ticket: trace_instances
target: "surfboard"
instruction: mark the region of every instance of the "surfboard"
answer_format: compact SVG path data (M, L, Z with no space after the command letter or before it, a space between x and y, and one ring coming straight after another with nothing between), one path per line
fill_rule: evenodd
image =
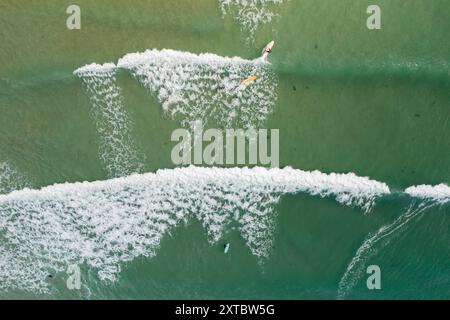
M268 56L271 52L274 46L275 42L273 41L272 41L268 43L265 47L262 52L262 57L265 59L263 60L267 60Z
M271 52L274 46L275 42L276 41L270 41L265 47L262 52L262 59L267 60L268 58L268 56ZM249 77L248 78L241 81L240 85L248 85L255 81L257 78L257 76L253 75ZM237 89L239 87L238 85Z
M253 76L248 77L248 78L243 80L241 83L241 85L248 85L257 79L257 76L251 75Z

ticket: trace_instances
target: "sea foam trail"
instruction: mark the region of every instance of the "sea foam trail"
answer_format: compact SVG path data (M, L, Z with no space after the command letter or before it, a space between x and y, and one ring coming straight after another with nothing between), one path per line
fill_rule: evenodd
M324 197L330 197L345 205L354 205L367 209L372 206L376 198L389 193L389 189L385 184L352 174L326 174L316 171L310 172L287 168L282 169L249 168L209 168L189 167L185 168L159 170L155 173L139 174L104 181L60 184L36 190L25 189L0 196L0 290L17 289L48 293L47 275L65 271L69 265L84 265L97 271L100 280L116 281L122 264L139 256L151 257L155 255L161 240L173 228L194 218L198 219L204 227L211 245L218 242L232 228L239 230L251 253L261 259L268 258L272 245L275 222L275 206L283 194L303 192Z
M246 39L247 43L253 43L255 38L255 34L257 30L261 25L270 23L280 15L275 11L276 7L289 0L219 0L219 6L222 12L223 16L230 14L240 26L242 31L246 34Z
M357 251L354 257L353 257L340 281L338 291L338 299L344 299L356 285L360 279L365 269L367 260L376 255L378 251L385 247L392 241L394 237L407 230L410 225L421 217L423 212L432 207L450 202L450 187L444 184L434 186L428 185L423 185L410 187L405 190L405 194L422 201L418 204L414 201L409 208L390 224L386 225L382 227L374 233L369 234Z
M112 63L107 63L102 65L96 64L87 65L74 71L74 75L79 77L83 81L91 103L91 114L95 122L96 128L100 138L99 153L108 177L115 177L127 175L131 173L141 171L142 155L138 153L131 134L131 124L124 107L123 99L121 91L116 82L115 74L117 67Z
M230 58L208 53L198 55L186 52L170 50L148 50L141 53L129 53L119 60L118 67L129 70L136 79L155 96L166 113L181 120L182 125L186 127L192 127L192 123L197 120L202 120L205 124L209 120L213 120L224 127L241 127L245 128L261 126L272 111L275 105L277 97L277 77L271 69L270 64L259 59L255 60L247 60L236 57ZM249 85L241 85L242 80L246 79L250 76L257 76L256 80Z

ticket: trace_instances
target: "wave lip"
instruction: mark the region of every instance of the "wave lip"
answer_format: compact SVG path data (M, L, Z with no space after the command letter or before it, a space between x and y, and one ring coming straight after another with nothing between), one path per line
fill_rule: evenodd
M114 72L117 68L115 64L111 62L110 63L106 63L102 64L92 63L81 67L77 69L72 73L77 76L82 76L86 74L93 73L97 73L100 75L107 75L109 71L110 72Z
M179 183L188 186L215 184L216 185L244 184L251 187L253 191L268 193L293 194L303 192L316 196L325 197L329 196L334 197L339 203L364 207L364 200L368 201L377 197L390 194L390 190L387 184L351 173L323 173L317 170L313 171L305 171L291 167L279 168L266 168L262 167L244 168L226 168L189 166L175 169L159 169L156 173L134 174L129 176L100 181L57 184L45 187L38 190L30 189L15 191L7 195L0 195L0 201L4 201L9 198L19 198L23 196L39 196L55 193L62 196L68 195L72 192L120 189L129 186L143 184L147 181L163 181L169 183Z
M368 211L373 205L376 198L380 196L390 194L390 190L387 184L370 179L366 177L360 177L353 173L342 174L340 173L332 173L328 174L317 171L304 171L289 167L282 169L276 168L268 170L270 174L270 179L276 187L277 191L284 193L292 193L305 192L309 194L324 197L330 196L335 198L339 203L347 205L356 205ZM261 170L260 167L255 170Z
M422 199L435 201L439 203L446 203L450 201L450 186L443 184L437 185L423 185L413 186L406 189L405 193L413 197Z
M159 50L155 49L151 49L141 52L129 53L119 59L117 66L120 68L129 69L141 64L151 63L155 60L161 60L167 63L172 64L176 63L179 58L183 63L202 64L222 64L226 63L233 64L251 64L256 62L253 60L249 60L239 57L226 57L211 53L205 53L197 54L189 52L166 49ZM262 60L256 60L257 62L264 63Z

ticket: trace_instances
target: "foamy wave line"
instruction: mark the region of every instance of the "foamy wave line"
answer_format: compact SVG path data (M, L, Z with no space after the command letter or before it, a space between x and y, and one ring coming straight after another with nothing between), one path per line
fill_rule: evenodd
M417 205L414 203L392 223L384 226L374 233L369 234L357 251L354 257L353 257L339 283L338 296L339 300L345 298L356 285L362 276L367 260L378 253L380 249L386 246L392 241L393 237L398 235L409 227L413 221L417 220L425 210L437 205L442 205L450 202L450 187L445 184L433 185L425 185L413 186L405 189L405 194L423 201Z
M184 63L201 64L215 64L220 65L225 63L232 64L251 64L256 62L265 63L262 59L254 60L250 60L235 56L236 57L226 57L211 53L207 53L197 54L188 52L169 49L160 50L152 49L143 52L129 53L127 54L118 61L118 67L127 69L135 67L137 65L148 63L160 58L162 63L175 63L176 59L181 59Z
M118 67L129 70L134 77L158 99L164 111L173 117L181 117L181 123L186 127L190 126L194 121L201 120L205 123L212 120L225 127L237 126L248 128L262 125L275 106L277 95L277 77L271 69L269 64L261 59L248 60L237 57L224 57L209 53L199 54L165 49L163 50L148 50L144 52L127 54L118 61ZM250 76L256 76L257 80L247 86L241 84L242 80Z
M107 77L111 75L110 73L114 74L115 73L117 68L115 64L111 62L110 63L106 63L102 64L92 63L81 67L77 69L73 72L75 76L76 75L81 77L87 74L102 76L107 76Z
M429 185L425 185L413 186L406 189L404 192L412 197L419 198L425 200L429 200L437 202L442 204L446 203L450 201L450 187L445 184L434 185L436 186Z
M317 171L311 172L293 169L236 168L228 169L190 167L184 168L160 170L154 173L136 175L104 181L60 184L36 190L25 189L0 196L0 234L2 238L0 245L0 289L5 290L13 289L48 292L47 277L49 273L64 272L70 264L84 264L98 271L100 280L116 281L123 262L130 261L139 256L151 257L155 255L163 236L180 223L187 223L192 216L198 219L205 228L210 242L215 243L222 239L229 226L236 226L252 253L261 259L269 256L272 245L276 214L274 209L282 194L303 192L324 197L332 197L341 203L368 208L378 197L389 193L389 189L385 184L352 174L325 174Z
M431 207L431 205L424 203L417 205L414 203L392 223L384 226L375 232L368 235L356 252L354 257L353 257L339 283L337 299L344 299L356 285L361 278L365 268L367 260L376 255L380 249L387 246L392 241L394 236L398 236L401 232L405 231L414 220L420 217L425 210Z
M143 155L139 154L133 140L131 133L131 122L126 113L122 96L121 91L116 82L115 74L117 69L114 63L106 63L102 65L94 63L82 67L74 71L74 75L78 77L83 81L91 103L91 113L95 123L100 140L99 151L100 157L107 173L108 177L114 177L127 175L134 172L138 172L142 171L141 166Z

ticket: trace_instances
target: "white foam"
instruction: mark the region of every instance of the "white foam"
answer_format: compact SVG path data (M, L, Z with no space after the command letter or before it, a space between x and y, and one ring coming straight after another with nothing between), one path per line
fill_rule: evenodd
M435 186L429 185L423 185L413 186L406 189L405 192L411 196L416 198L425 199L438 202L439 203L446 203L450 201L450 187L445 184L440 184Z
M223 57L209 53L196 55L191 53L171 50L148 50L142 53L129 53L119 60L118 67L129 70L135 78L157 98L165 112L173 117L179 117L183 126L190 127L194 121L201 120L206 124L210 119L225 127L241 127L245 128L261 126L272 111L275 105L277 97L277 77L268 64L259 59L255 60L247 60L237 57ZM253 75L257 76L257 80L248 86L240 86L241 81Z
M91 114L95 122L96 128L100 138L99 145L99 154L107 173L108 177L115 177L141 171L141 165L143 156L138 152L131 134L131 123L125 110L121 91L116 82L115 73L117 69L114 63L106 63L102 65L93 63L82 67L74 71L74 75L82 79L91 102Z
M338 299L344 299L356 285L361 278L366 266L366 262L372 257L376 255L382 248L387 246L394 238L406 230L411 224L414 221L421 217L423 212L437 203L420 203L418 204L412 203L409 208L390 224L383 226L375 232L368 235L356 252L355 256L353 257L339 283L338 292Z
M115 281L123 263L140 256L150 257L155 255L163 236L169 233L172 228L194 217L201 221L212 244L218 242L231 227L237 227L252 253L261 259L269 256L272 245L275 222L275 207L282 194L303 192L324 197L332 197L344 204L369 208L377 197L389 193L389 189L385 184L352 174L326 174L316 171L310 172L287 168L282 169L246 168L209 168L190 167L160 170L154 173L136 175L104 181L60 184L36 190L25 189L0 196L0 250L3 257L0 261L0 290L14 289L47 292L47 274L65 271L69 265L83 264L98 271L99 279Z
M28 185L25 179L9 161L0 162L0 194L23 188Z
M262 25L271 23L276 18L280 16L275 10L276 6L280 5L288 0L219 0L219 6L224 16L231 14L240 26L242 31L247 35L246 39L248 43L253 43L257 29Z
M115 64L110 62L110 63L99 64L95 63L89 64L79 68L74 71L74 75L80 76L81 78L85 74L97 74L97 72L99 76L105 75L104 76L110 77L110 73L114 74L117 68Z

